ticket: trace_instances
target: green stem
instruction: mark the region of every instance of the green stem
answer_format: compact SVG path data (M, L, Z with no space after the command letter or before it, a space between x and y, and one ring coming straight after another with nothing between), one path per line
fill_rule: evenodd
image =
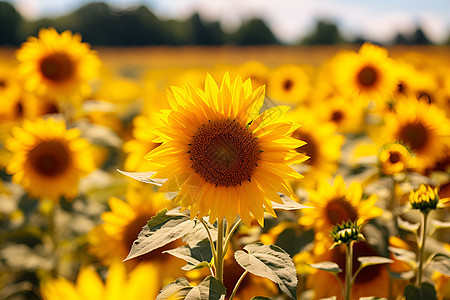
M229 299L230 300L232 300L234 297L239 287L246 275L247 275L248 271L246 270L241 276L235 286Z
M218 259L216 250L214 245L214 241L211 234L208 224L202 219L204 218L199 218L199 220L205 228L206 231L208 236L208 239L210 243L211 251L213 255L214 262L216 262ZM212 274L214 275L213 271L214 270L210 269Z
M424 254L426 237L427 221L429 212L427 210L426 212L422 212L422 222L420 239L419 248L419 262L418 273L416 279L416 285L419 289L420 287L422 282L423 268Z
M222 284L223 282L223 275L224 255L225 257L224 248L224 224L223 219L218 222L217 244L217 260L215 261L216 277Z
M352 277L352 272L353 252L353 241L349 242L351 243L346 244L346 260L345 281L345 294L344 296L345 300L351 300Z
M338 281L341 291L343 297L345 297L345 293L344 288L341 281L339 277L336 273L332 272L334 273L331 273L336 279Z
M233 234L238 227L242 220L240 218L227 233L226 238L224 244L224 252L226 253L228 249L229 243Z

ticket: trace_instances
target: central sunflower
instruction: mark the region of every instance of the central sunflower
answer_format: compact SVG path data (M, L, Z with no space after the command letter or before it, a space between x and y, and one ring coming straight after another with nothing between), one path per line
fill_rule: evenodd
M173 86L167 95L172 110L163 111L163 122L165 126L157 130L158 140L162 144L150 152L146 157L157 171L152 178L159 179L167 179L159 190L163 192L177 192L176 202L181 204L183 209L191 208L191 217L209 215L211 222L225 217L231 224L238 214L247 225L251 223L251 213L258 221L262 226L265 209L273 215L272 202L282 203L278 192L293 197L293 193L288 184L288 180L302 178L288 164L304 161L304 156L294 150L305 143L290 136L299 127L287 122L276 122L287 111L287 107L281 106L273 107L260 114L260 110L264 100L264 87L262 86L253 91L250 79L244 82L238 76L232 83L227 72L219 88L209 74L206 79L204 91L189 85L184 90Z

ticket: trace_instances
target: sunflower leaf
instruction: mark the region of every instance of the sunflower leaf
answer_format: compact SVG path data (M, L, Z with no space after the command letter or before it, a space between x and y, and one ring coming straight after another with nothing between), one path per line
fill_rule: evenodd
M388 247L389 251L394 255L394 258L401 261L406 262L412 266L415 264L416 256L417 255L413 252L405 249L393 247Z
M271 299L266 297L260 296L255 296L257 297L252 297L251 300L271 300Z
M206 238L208 238L208 235L205 229L205 228L201 222L197 220L196 224L191 232L190 232L185 236L184 236L182 240L190 246L194 246L198 243ZM217 228L210 224L207 217L202 218L206 223L212 236L214 243L217 239Z
M128 172L117 169L118 172L122 173L122 174L137 180L145 183L149 183L154 185L161 186L168 179L154 179L150 178L157 172Z
M384 264L389 264L393 262L393 260L384 257L378 256L364 256L362 257L358 257L358 261L361 263L360 268L362 268L373 265Z
M404 293L406 300L432 300L437 299L436 296L436 292L433 285L429 283L425 282L421 284L420 288L419 288L412 284L409 285L405 288Z
M223 298L221 297L226 295L226 289L224 285L218 280L211 276L206 277L199 285L191 289L184 299L187 300L219 300Z
M137 238L133 243L132 247L127 257L124 261L134 258L152 251L188 234L193 228L195 224L195 221L191 220L189 216L189 211L187 210L180 212L180 208L176 208L170 211L165 210L161 211L149 221L147 225L143 226L142 229Z
M450 222L443 222L439 220L432 219L431 221L434 226L436 230L441 229L449 229L450 227Z
M199 269L204 267L208 267L212 259L212 255L210 243L208 239L204 239L192 247L190 245L186 245L170 250L162 252L164 253L168 253L174 256L182 259L186 261L187 265L183 266L182 269L188 271L195 269Z
M403 272L400 273L390 272L390 276L395 279L404 280L408 280L414 277L415 276L415 272L414 270L411 270Z
M333 262L327 261L323 262L316 263L309 265L310 267L321 270L327 271L331 273L338 273L342 272L342 270L339 266L339 265Z
M439 253L432 255L432 257L430 263L428 267L446 276L450 276L450 257L447 255Z
M177 299L185 299L186 296L190 291L193 288L189 283L184 277L181 277L172 282L167 285L161 290L157 296L156 300Z
M417 231L420 225L419 223L411 223L402 219L399 216L397 219L398 227L406 231L411 232L415 234L417 234Z
M295 210L305 208L312 208L299 203L295 201L289 197L283 194L279 194L284 204L280 204L275 202L272 202L272 208L274 209L291 210Z
M281 290L293 299L296 299L297 281L296 270L293 262L289 255L281 248L275 245L265 245L259 242L257 243L248 245L244 247L247 252L240 250L236 251L234 255L236 260L241 267L253 274L268 278L274 282L277 283Z

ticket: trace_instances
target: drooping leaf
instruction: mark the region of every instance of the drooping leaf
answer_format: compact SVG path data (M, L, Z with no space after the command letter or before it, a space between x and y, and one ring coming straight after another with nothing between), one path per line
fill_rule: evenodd
M186 296L190 291L193 288L186 279L182 277L183 278L179 278L173 282L172 282L167 285L161 290L157 296L156 300L178 300L185 299Z
M405 249L393 247L388 247L389 251L393 254L395 259L405 262L406 262L412 266L416 265L415 264L416 256L417 255L413 252Z
M180 212L180 208L177 208L170 211L164 210L160 212L148 222L148 224L143 227L137 238L133 243L132 247L125 261L150 252L175 240L182 237L188 233L193 229L195 222L190 219L188 211Z
M435 254L431 257L430 265L429 263L428 267L444 275L449 276L450 276L450 257L447 255L439 253Z
M194 246L199 242L207 238L208 238L208 236L205 228L201 222L200 221L196 221L196 223L194 227L191 232L190 232L185 236L184 236L182 240L190 246L192 247ZM206 223L212 236L213 241L217 241L217 228L212 225L208 222L207 217L202 218Z
M284 250L292 257L298 253L305 250L305 248L313 243L314 239L314 232L312 229L298 233L292 228L287 228L279 234L275 244L280 247Z
M449 229L450 227L450 222L443 222L439 220L432 219L431 221L435 228L438 229Z
M225 296L227 291L224 285L218 280L215 277L209 276L203 280L199 285L191 289L187 295L186 294L185 300L220 300L222 296Z
M283 194L279 194L284 204L280 204L275 202L272 202L272 207L273 209L290 210L296 210L304 208L311 208L311 207L303 205L295 201L289 197Z
M212 253L210 243L208 239L204 239L192 247L188 244L171 250L165 251L162 253L168 253L174 256L182 259L186 261L187 265L183 266L182 269L187 271L208 266L212 259Z
M128 172L117 169L117 171L127 176L137 180L145 183L149 183L154 185L161 186L168 179L154 179L150 178L157 172Z
M409 285L405 288L404 293L406 300L436 300L436 292L433 285L429 283L425 282L421 284L420 288L419 288L412 284Z
M417 234L417 231L420 225L420 223L411 223L402 219L399 216L397 219L398 227L406 231L411 232L415 234Z
M247 252L240 250L236 251L234 256L241 267L253 274L268 278L274 282L277 283L281 290L291 298L296 299L297 281L296 270L293 262L289 255L281 248L275 245L265 245L259 242L257 243L248 245L244 247Z
M393 260L391 259L379 256L362 256L364 257L359 257L357 258L360 263L361 263L360 267L362 268L373 265L384 264L389 264L393 262Z
M342 272L342 270L337 263L332 262L328 261L324 261L326 262L322 262L311 264L310 267L312 267L316 269L327 271L333 273L338 273Z

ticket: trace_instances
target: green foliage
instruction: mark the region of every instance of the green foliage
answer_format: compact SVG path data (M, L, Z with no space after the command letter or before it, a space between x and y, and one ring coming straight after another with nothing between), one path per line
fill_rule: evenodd
M219 300L222 296L226 295L226 289L224 285L214 277L210 276L202 281L199 285L194 287L190 285L188 281L184 278L180 278L164 287L157 296L156 300L163 300L167 299L174 300L179 300L183 299L190 300Z
M406 300L433 300L437 299L436 296L436 292L433 285L429 283L425 282L421 284L420 288L419 288L412 284L408 285L405 289L404 296L405 296Z
M361 269L366 267L368 266L382 264L388 264L393 262L393 260L384 257L376 256L367 256L363 257L359 257L357 258L360 263L360 267Z
M179 207L170 211L165 210L161 211L149 221L147 225L143 227L137 238L134 242L130 251L130 252L125 260L128 260L152 251L188 234L193 228L196 222L192 220L191 221L188 210L181 212Z
M342 272L342 270L339 266L339 265L333 262L327 261L323 262L322 262L311 264L310 267L321 270L327 271L331 273L338 273Z
M430 262L428 267L446 276L450 276L450 258L448 255L437 253L438 254L434 254L429 260Z
M205 267L209 267L209 263L210 263L213 255L212 254L209 239L204 239L192 247L189 245L185 245L181 247L163 252L164 253L168 253L174 256L183 259L188 263L182 269L187 271L201 268Z
M277 284L283 292L293 299L296 299L297 281L296 270L293 261L285 251L276 245L265 245L258 242L244 247L245 251L239 250L235 252L235 259L241 267L253 274L268 278Z

